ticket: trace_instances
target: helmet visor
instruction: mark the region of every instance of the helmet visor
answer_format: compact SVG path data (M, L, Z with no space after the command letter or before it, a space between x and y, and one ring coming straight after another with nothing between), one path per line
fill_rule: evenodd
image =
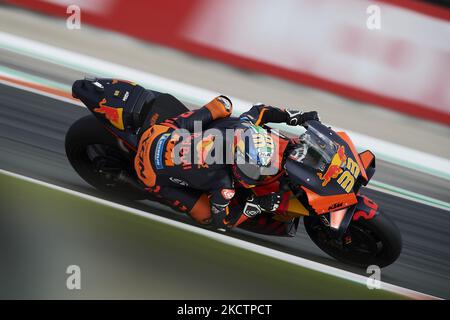
M252 180L258 181L262 180L267 176L273 175L277 173L277 169L271 166L264 166L260 164L255 163L251 158L247 157L240 151L236 149L236 166L242 175Z

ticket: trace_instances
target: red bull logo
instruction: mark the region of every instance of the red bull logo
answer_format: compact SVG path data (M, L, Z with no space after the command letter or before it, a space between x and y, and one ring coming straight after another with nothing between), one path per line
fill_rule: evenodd
M104 114L106 119L113 125L117 128L121 130L124 130L123 117L123 108L119 108L111 107L104 104L106 104L106 100L105 98L99 103L99 107L94 109L94 112L102 114Z
M332 179L336 179L342 172L343 171L341 167L346 162L347 158L345 154L345 147L340 145L336 153L333 157L329 166L328 166L327 170L323 175L321 172L317 173L319 179L323 181L321 186L325 187L331 180Z

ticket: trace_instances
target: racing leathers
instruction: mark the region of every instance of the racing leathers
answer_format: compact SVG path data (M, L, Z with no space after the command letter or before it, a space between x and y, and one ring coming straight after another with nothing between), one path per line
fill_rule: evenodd
M218 129L222 134L223 140L218 138L218 134L208 133L207 127L214 121L230 117L232 110L232 102L226 96L219 96L199 109L184 113L175 118L169 119L162 123L151 126L141 134L135 162L135 167L138 177L145 186L147 190L163 200L176 209L188 213L198 222L202 224L211 224L218 228L228 228L233 226L243 212L235 212L231 215L229 205L235 193L235 183L228 156L233 153L233 136L228 136L218 125ZM308 120L317 119L317 112L308 113L292 112L260 104L254 106L247 112L243 113L234 126L238 127L247 122L262 125L268 122L283 122L293 125L301 124ZM278 196L272 196L273 201L252 198L253 203L260 206L265 210L272 210L277 207ZM214 157L215 161L205 161L214 154L222 157ZM201 124L201 131L195 130L198 124Z

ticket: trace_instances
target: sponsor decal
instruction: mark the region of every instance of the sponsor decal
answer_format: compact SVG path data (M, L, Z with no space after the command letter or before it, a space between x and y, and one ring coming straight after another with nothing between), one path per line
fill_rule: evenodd
M139 148L138 157L138 163L139 169L137 172L138 175L141 180L146 180L147 178L147 176L145 174L145 165L144 161L145 149L147 148L147 144L149 140L151 135L149 135L142 141L141 142L141 147Z
M115 90L114 95L116 97L120 95L120 91L119 90Z
M332 179L336 179L342 172L343 171L341 167L342 167L348 157L345 154L345 147L340 145L336 153L333 157L330 164L327 169L325 173L318 172L317 175L322 182L322 187L325 187L331 180Z
M231 189L222 189L221 192L222 197L227 200L231 200L233 198L235 194L235 190Z
M176 184L180 185L185 186L187 187L188 185L189 184L185 181L181 179L173 177L169 177L169 180Z
M174 161L174 157L173 153L175 145L178 141L179 137L177 135L173 134L172 135L172 136L168 143L167 144L165 151L164 160L164 165L167 167L172 167L175 165Z
M127 102L127 100L129 96L129 91L125 91L127 92L125 93L123 99L121 100L125 102L126 100Z
M338 208L343 206L343 203L341 202L339 203L335 203L331 205L328 207L328 211L330 211Z
M337 153L333 157L331 163L328 167L326 172L323 175L321 172L317 173L318 177L323 181L321 186L325 187L332 179L337 179L337 183L348 193L352 191L355 181L358 177L360 173L360 169L356 161L349 157L345 156L345 150L344 146L339 146Z
M360 210L356 212L355 212L352 219L355 221L359 220L361 218L368 220L372 219L376 214L378 210L378 205L366 196L362 196L364 204L367 207Z
M155 157L155 165L156 169L160 170L164 168L163 161L163 151L164 145L166 141L170 136L170 133L165 133L167 134L163 134L158 141L156 146Z
M121 130L124 130L123 117L123 108L117 108L109 106L106 105L106 100L105 98L99 103L99 107L94 109L93 111L97 113L104 114L106 119L115 127Z
M252 218L257 215L261 213L261 211L259 207L255 204L247 202L244 208L243 212L247 217Z

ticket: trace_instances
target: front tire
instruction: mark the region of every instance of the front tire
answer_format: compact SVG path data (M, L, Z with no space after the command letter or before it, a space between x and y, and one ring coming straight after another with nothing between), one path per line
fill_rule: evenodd
M65 138L65 148L68 159L75 171L89 184L95 188L107 194L112 196L130 200L138 200L145 199L144 192L138 192L128 184L123 182L117 181L117 177L121 171L125 171L130 176L135 177L133 162L134 155L120 147L118 139L105 129L93 115L88 115L76 121L69 129Z
M329 232L329 227L325 226L317 216L309 216L305 217L304 222L307 233L315 244L326 253L338 260L350 265L366 268L370 265L376 265L380 267L385 267L395 262L401 253L402 245L402 239L399 229L389 217L380 213L368 221L362 218L356 221L352 221L342 239L334 239Z

